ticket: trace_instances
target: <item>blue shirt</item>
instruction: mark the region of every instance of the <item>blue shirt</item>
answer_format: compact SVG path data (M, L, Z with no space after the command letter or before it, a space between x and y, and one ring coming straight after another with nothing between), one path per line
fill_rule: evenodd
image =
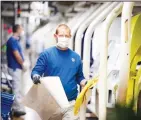
M59 76L63 86L66 94L69 101L74 100L76 99L78 92L77 88L77 84L81 84L80 83L84 78L82 70L82 64L81 59L79 55L73 51L69 49L65 50L61 50L56 47L51 47L43 52L38 59L36 64L32 71L31 76L31 78L34 74L38 74L42 76L44 73L44 76Z
M6 53L7 55L8 67L14 70L18 69L16 68L22 69L22 67L17 61L13 53L13 51L18 51L20 54L23 60L24 60L21 47L19 43L19 40L18 40L12 36L12 38L11 36L7 42L7 49Z

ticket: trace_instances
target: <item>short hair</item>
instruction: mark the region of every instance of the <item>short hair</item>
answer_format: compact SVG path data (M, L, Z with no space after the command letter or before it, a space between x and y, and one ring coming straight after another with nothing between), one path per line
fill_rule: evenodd
M18 28L19 30L20 25L19 24L15 24L14 26L13 24L13 29L12 27L13 33L17 32Z
M55 33L58 34L58 30L60 27L64 27L69 30L70 35L71 33L71 31L69 27L65 24L62 24L58 25L58 26Z

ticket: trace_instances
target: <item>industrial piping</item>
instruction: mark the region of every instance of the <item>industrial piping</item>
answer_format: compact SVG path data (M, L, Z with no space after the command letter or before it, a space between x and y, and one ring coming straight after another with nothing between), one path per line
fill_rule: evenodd
M122 105L122 104L124 105L126 104L126 100L127 88L129 78L130 64L130 55L131 33L130 35L131 27L131 20L132 12L134 4L134 2L125 2L123 6L122 14L121 29L121 50L120 54L119 58L120 56L120 61L121 61L120 65L119 80L120 78L119 84L118 95L117 102ZM124 93L125 94L120 94L120 93Z
M99 92L99 120L106 120L106 116L107 110L106 111L107 103L107 64L108 48L108 37L109 29L112 23L119 14L121 13L122 9L123 3L119 3L111 12L107 17L105 21L103 22L102 29L101 33L102 37L100 41L100 66L99 73L100 71L99 76L99 87L100 85Z
M101 5L99 4L96 5L91 7L92 8L87 9L87 11L80 16L80 17L75 20L71 29L71 34L72 36L70 41L69 48L73 50L74 37L77 30L80 25L83 24L83 23L92 13L94 11Z
M85 34L84 42L84 46L83 59L83 71L84 75L87 79L89 78L90 66L90 50L91 38L95 28L97 24L103 21L109 13L109 12L115 8L119 3L117 2L113 2L110 6L105 9L102 13L98 15L94 21L90 24Z
M95 11L93 13L82 25L78 28L75 39L75 52L79 54L81 57L81 49L82 37L83 33L85 30L89 25L96 17L97 16L105 9L111 4L111 2L107 2L102 5Z
M86 32L86 37L84 39L84 48L83 63L83 72L86 79L90 78L89 77L89 75L90 69L89 71L90 67L90 43L91 37L95 27L99 22L103 21L112 9L114 9L118 3L119 2L114 2L107 8L105 8L106 10L96 17L96 19L92 22L88 28L88 30ZM83 102L85 103L81 106L80 111L80 120L85 120L86 108L86 102Z

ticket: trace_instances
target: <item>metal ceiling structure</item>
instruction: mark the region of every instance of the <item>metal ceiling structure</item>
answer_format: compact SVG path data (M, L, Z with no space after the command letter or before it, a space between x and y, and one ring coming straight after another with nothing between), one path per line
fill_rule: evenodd
M58 12L65 12L63 11L67 10L69 11L68 7L69 8L71 6L75 6L78 2L72 1L58 1L52 2L54 1L49 1L49 6L51 11L53 12L55 11L55 7L56 8ZM1 7L2 17L13 17L14 15L15 5L13 5L17 2L15 1L2 1L1 3ZM19 1L19 2L17 1L19 5L22 12L28 12L32 11L31 7L32 1ZM93 4L100 3L98 2L91 2L85 1L87 2L79 2L79 3L78 8L86 8ZM141 2L137 2L136 1L135 6L133 10L133 14L137 14L137 13L141 12ZM45 2L40 2L43 3Z

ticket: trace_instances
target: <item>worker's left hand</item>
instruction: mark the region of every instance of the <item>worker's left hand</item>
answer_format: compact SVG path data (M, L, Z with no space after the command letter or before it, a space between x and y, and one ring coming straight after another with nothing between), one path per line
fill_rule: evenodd
M85 79L80 82L81 87L83 87L87 84L87 80Z
M82 80L80 84L82 88L82 89L87 85L88 81L89 80L84 80L86 79ZM93 87L89 88L92 89L93 89Z

